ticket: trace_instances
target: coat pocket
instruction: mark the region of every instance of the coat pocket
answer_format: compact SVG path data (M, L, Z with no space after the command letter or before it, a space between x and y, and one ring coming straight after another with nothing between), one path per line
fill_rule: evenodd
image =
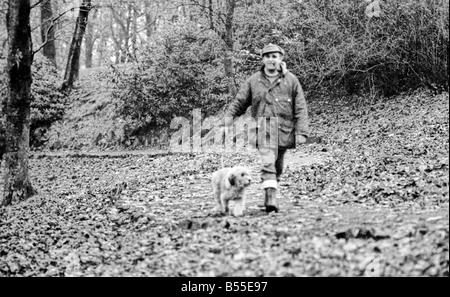
M292 121L288 121L281 119L280 122L279 129L279 133L278 137L279 141L278 142L280 147L292 148L295 147L295 126L293 122Z

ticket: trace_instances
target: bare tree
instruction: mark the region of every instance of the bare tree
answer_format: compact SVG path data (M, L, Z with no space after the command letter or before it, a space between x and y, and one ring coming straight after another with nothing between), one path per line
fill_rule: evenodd
M40 7L41 9L41 38L43 45L43 55L49 59L56 67L56 59L55 36L55 29L53 21L53 16L52 5L51 0L43 0Z
M67 64L65 72L64 79L61 89L63 90L72 88L75 81L78 77L79 73L79 66L81 47L82 42L85 31L87 26L89 13L92 7L91 0L83 0L80 7L78 16L76 22L75 29L72 40L68 55Z
M136 7L133 7L132 13L133 17L132 19L132 23L131 44L131 49L133 57L136 57L137 48L137 44L138 26L138 21L139 13Z
M92 66L94 44L96 40L96 35L94 29L94 24L93 19L96 19L98 13L98 9L94 9L92 15L91 21L88 22L86 31L85 40L85 64L86 68L91 68Z
M235 81L235 77L233 61L232 59L234 47L234 16L236 8L238 5L239 0L209 0L206 4L206 0L201 2L198 0L190 0L190 5L200 7L200 11L207 20L209 24L209 29L213 30L222 40L224 45L224 49L226 53L223 59L225 74L228 80L228 91L232 98L237 94L237 86Z
M32 80L31 68L33 57L30 21L30 0L8 0L7 24L8 38L8 48L6 72L7 74L7 94L3 101L3 111L5 115L5 152L4 157L5 161L4 190L4 195L1 202L2 205L9 205L12 203L24 200L36 193L31 184L28 173L28 165L30 118L31 86Z
M133 15L134 7L133 3L127 3L119 3L118 7L111 6L110 9L113 18L110 23L110 31L111 37L114 41L115 49L116 63L121 63L126 61L133 55L132 51L133 33L132 31L133 27Z
M213 14L213 4L212 0L207 0L209 1L208 6L208 12L210 27L211 30L215 30Z
M145 24L147 40L150 38L153 32L155 26L156 18L156 14L151 12L153 11L152 10L150 6L151 5L148 0L147 0L145 1L144 2L144 8L145 20Z
M226 76L229 80L229 92L232 97L236 96L237 90L234 79L235 79L234 69L232 60L233 48L234 44L233 31L233 23L234 13L236 5L236 0L226 0L226 4L225 27L225 32L223 32L222 37L225 43L227 53L224 59L224 63L225 73Z

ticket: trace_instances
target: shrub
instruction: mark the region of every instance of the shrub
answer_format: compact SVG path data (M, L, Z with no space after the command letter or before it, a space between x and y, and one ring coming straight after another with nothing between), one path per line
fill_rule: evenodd
M64 114L66 104L65 95L59 91L60 82L60 78L54 65L45 57L37 55L33 63L33 67L32 71L33 75L33 82L31 90L33 96L31 106L31 130L33 131L40 127L49 127L54 122L61 119Z
M165 31L161 33L154 43L148 45L139 60L124 67L113 67L111 80L115 86L113 93L113 97L117 105L117 113L129 121L131 131L151 126L167 126L173 118L178 116L189 117L193 109L201 108L204 115L212 114L218 111L227 100L226 85L220 60L222 52L217 47L217 39L211 32L202 30L190 23L186 22L167 27Z
M344 0L331 1L319 0L291 1L286 0L263 5L255 5L245 12L246 17L238 25L238 34L242 48L252 52L269 42L274 42L285 48L289 67L310 90L329 92L343 90L349 93L366 93L388 95L393 95L423 87L435 90L448 90L448 26L449 18L448 1L405 1L379 1L381 8L380 14L369 17L365 12L370 1L354 0Z

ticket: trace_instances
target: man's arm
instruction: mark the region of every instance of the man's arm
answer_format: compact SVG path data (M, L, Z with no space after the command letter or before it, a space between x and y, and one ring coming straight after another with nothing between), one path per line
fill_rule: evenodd
M251 90L250 79L248 79L242 86L236 96L234 100L229 105L225 114L225 126L232 126L234 118L238 117L244 114L249 106L251 105Z
M306 101L302 88L297 78L294 86L295 102L294 116L296 123L296 136L302 135L306 139L310 135L309 124L308 113Z

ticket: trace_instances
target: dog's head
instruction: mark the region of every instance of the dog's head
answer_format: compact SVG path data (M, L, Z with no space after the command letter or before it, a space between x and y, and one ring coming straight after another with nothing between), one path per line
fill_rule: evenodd
M250 170L244 167L238 166L236 166L231 169L228 175L228 180L231 186L234 187L240 188L244 188L249 186L251 182L251 175Z

